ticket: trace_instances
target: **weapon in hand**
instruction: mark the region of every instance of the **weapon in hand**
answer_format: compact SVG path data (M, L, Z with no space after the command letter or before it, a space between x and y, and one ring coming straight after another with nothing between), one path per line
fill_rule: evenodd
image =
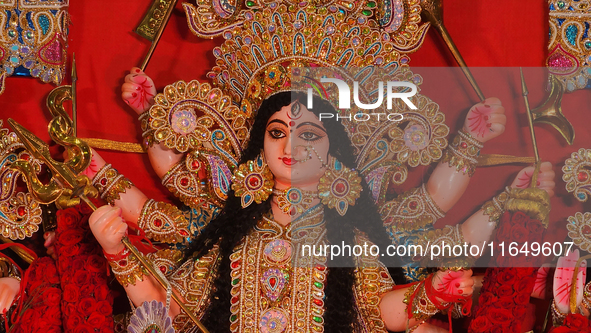
M158 43L175 7L178 0L154 0L148 12L144 17L142 21L135 31L141 36L151 41L151 45L140 67L140 69L144 72Z
M31 193L40 201L44 203L50 203L56 200L67 190L69 196L79 198L85 202L95 211L97 207L89 200L88 195L97 193L96 189L91 186L88 177L84 175L78 176L76 174L79 170L75 173L68 161L77 160L77 158L71 158L63 163L53 160L50 155L48 146L41 140L29 131L12 119L8 121L21 141L29 152L36 158L44 162L51 171L53 176L49 184L53 190L49 192L43 189L49 185L43 185L35 176L33 177L22 170L25 160L21 165L20 170L25 174L29 180L27 184ZM136 256L142 265L158 282L165 290L169 284L155 269L147 260L139 250L131 243L127 237L123 237L122 241L125 246ZM192 321L205 333L210 333L191 311L187 307L178 295L173 290L172 297ZM80 151L90 151L88 145L77 138L68 137L69 141L76 141L81 147ZM60 128L58 124L60 117L53 119L50 125L50 134L54 131ZM69 133L69 127L60 127ZM31 182L31 179L36 179L37 182ZM61 133L62 135L67 137L67 133ZM50 202L41 201L44 199Z
M467 66L460 53L443 23L442 15L441 0L421 0L420 2L423 16L434 26L441 35L456 61L460 66L464 74L477 94L481 101L485 101L485 97L472 74Z

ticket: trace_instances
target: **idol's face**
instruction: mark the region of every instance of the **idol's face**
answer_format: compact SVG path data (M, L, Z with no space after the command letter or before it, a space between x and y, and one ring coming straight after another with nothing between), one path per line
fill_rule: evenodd
M276 188L283 189L290 187L308 188L315 187L325 171L324 163L328 161L329 139L323 124L314 113L310 112L301 104L295 102L290 105L284 107L270 117L267 123L264 141L264 152L267 163L275 178Z

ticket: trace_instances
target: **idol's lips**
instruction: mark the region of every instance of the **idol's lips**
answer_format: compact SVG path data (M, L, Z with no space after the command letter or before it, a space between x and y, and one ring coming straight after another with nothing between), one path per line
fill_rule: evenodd
M293 158L288 158L284 157L282 160L284 164L289 165L289 166L293 165L298 162Z

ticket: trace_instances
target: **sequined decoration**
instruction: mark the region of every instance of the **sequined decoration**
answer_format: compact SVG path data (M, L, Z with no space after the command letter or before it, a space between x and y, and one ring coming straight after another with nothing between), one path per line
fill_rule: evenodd
M0 120L0 180L1 184L0 193L0 232L3 236L12 240L23 239L27 237L31 237L33 233L39 230L39 225L42 221L42 209L40 204L30 193L18 192L17 182L22 176L21 172L10 167L18 160L27 160L32 166L33 171L37 173L41 172L42 163L25 150L23 145L14 132L9 132L8 129L1 128L4 121Z
M175 331L172 325L172 321L168 313L168 308L162 303L154 300L150 302L146 301L136 309L130 319L130 323L128 326L128 332L133 333L174 333Z
M67 53L66 54L69 18L67 10L69 5L69 0L49 0L45 1L29 0L0 1L0 22L4 22L0 29L0 74L38 77L44 82L49 82L59 85L64 77Z
M582 212L578 212L573 216L569 216L567 225L568 235L573 241L575 245L579 247L582 251L591 252L591 212L580 213Z
M586 202L590 194L591 196L591 149L580 148L577 152L572 153L570 158L565 161L565 165L562 168L563 174L562 178L566 183L566 190L574 195L576 199L582 202Z
M549 12L549 55L547 61L547 65L551 74L554 74L563 84L566 92L572 92L576 90L590 87L589 82L591 78L591 37L589 34L589 29L591 22L590 2L587 0L548 0Z

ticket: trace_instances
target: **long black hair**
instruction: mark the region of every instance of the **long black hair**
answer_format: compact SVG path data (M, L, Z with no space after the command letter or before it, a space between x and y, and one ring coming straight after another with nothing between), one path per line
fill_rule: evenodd
M198 258L208 253L214 244L218 244L221 260L211 295L210 303L203 320L205 326L212 332L226 332L230 331L231 281L230 256L233 250L271 208L271 198L260 204L254 203L242 209L240 199L230 190L226 204L217 218L209 223L192 244L188 252ZM362 181L363 191L354 206L349 206L345 217L341 217L334 209L325 208L324 214L328 243L333 244L355 244L355 229L362 231L383 251L391 243L365 181ZM355 330L358 316L355 310L354 287L355 282L353 257L342 257L338 267L329 266L325 288L325 299L324 328L325 332L350 332ZM299 93L283 92L274 95L265 100L260 107L250 133L250 141L242 156L240 164L255 159L263 147L263 140L269 118L283 107L290 105L294 100L306 106L306 95ZM352 146L343 125L337 120L322 121L330 141L329 154L351 169L355 169L356 164ZM314 97L312 110L317 116L321 113L335 113L334 107L327 101ZM403 283L404 277L401 269L396 269L393 277L397 283Z

